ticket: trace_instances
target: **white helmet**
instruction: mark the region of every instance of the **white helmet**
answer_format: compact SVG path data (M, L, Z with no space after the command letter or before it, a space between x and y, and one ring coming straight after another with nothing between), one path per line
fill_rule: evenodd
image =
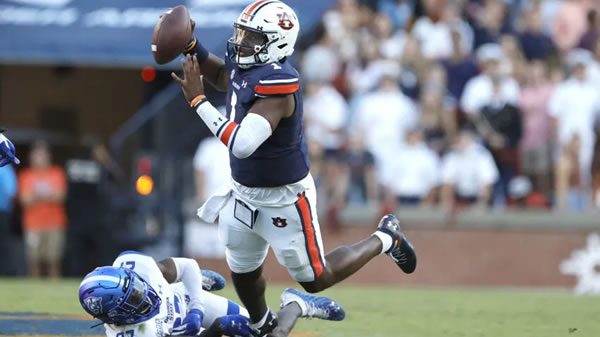
M241 68L248 68L255 65L277 62L293 53L300 27L296 13L287 5L280 1L274 0L257 0L246 7L234 23L234 32L232 37L228 42L229 55Z

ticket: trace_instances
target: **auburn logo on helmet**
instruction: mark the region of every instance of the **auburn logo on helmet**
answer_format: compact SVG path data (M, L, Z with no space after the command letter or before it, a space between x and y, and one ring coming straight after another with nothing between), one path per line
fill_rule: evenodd
M280 14L278 14L279 19L279 23L278 24L281 28L285 30L289 30L293 28L294 26L293 22L291 21L288 13L284 12Z

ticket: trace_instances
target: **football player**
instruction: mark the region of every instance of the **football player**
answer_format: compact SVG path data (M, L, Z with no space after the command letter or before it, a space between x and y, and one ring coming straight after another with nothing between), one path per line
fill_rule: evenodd
M10 163L19 164L20 162L15 153L15 148L13 144L3 133L5 130L0 127L0 167L4 166Z
M404 273L412 273L416 267L416 255L413 247L401 230L398 219L392 215L384 215L373 235L351 246L339 247L328 254L324 254L316 208L316 191L310 168L303 128L303 101L299 74L288 59L293 53L300 26L296 12L282 2L274 0L258 0L247 6L236 20L224 60L209 53L198 38L194 38L183 52L187 55L182 61L183 79L172 72L172 77L181 85L185 98L211 131L230 150L231 184L212 197L199 209L198 214L204 221L213 222L218 218L221 235L225 240L227 260L238 296L249 311L253 329L261 336L271 332L277 324L276 315L268 309L264 296L266 285L262 272L263 263L270 245L279 263L286 267L291 276L309 292L319 292L347 278L376 256L387 253ZM227 113L224 117L205 97L202 77L218 90L227 91Z
M163 337L168 335L214 337L225 335L232 336L250 336L250 330L247 311L232 301L206 291L218 290L224 287L224 279L219 274L209 271L201 271L195 260L184 258L170 258L157 262L152 258L136 251L125 251L119 255L112 265L98 268L86 275L79 287L79 300L84 310L104 323L106 337ZM287 320L275 336L287 336L299 317L313 317L331 320L342 320L345 316L344 310L331 299L313 296L293 289L286 289L282 295L282 310L278 313Z

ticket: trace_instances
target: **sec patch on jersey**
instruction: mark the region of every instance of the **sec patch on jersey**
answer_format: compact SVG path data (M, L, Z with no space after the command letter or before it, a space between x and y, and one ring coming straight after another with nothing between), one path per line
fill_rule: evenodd
M192 23L188 9L184 5L179 5L169 10L161 16L154 29L152 37L152 51L155 61L159 64L165 64L177 58L182 52L188 43L192 40L193 30Z

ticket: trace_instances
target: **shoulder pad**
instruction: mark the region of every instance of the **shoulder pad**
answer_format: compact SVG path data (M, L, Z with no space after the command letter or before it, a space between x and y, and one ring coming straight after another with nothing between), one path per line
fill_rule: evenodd
M259 79L254 88L256 96L262 97L278 95L288 95L297 92L300 88L300 83L297 71L286 62L285 64L275 63L269 64L262 67Z

